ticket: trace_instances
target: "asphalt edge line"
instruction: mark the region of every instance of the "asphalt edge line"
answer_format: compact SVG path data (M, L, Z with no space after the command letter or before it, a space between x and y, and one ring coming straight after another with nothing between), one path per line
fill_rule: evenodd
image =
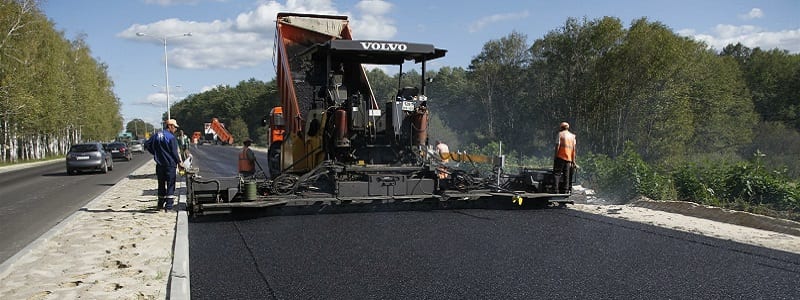
M190 282L189 259L188 224L188 215L185 209L178 210L175 232L173 251L173 258L169 286L169 299L186 300L190 299ZM185 200L186 195L179 195L178 207L185 207Z
M116 187L122 183L129 180L130 173L127 176L105 191L87 203L54 226L46 232L20 250L1 264L0 265L0 281L8 276L11 271L13 266L21 259L29 254L34 249L46 243L51 238L61 233L67 225L71 224L75 219L83 213L86 213L87 207L102 199Z

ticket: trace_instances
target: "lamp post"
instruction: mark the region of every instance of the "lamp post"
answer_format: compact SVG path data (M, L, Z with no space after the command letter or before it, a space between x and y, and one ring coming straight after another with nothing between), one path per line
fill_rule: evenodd
M152 86L159 89L159 93L163 92L162 91L162 90L167 93L166 96L167 101L166 102L166 108L167 116L166 120L172 119L171 118L169 114L170 113L169 100L169 86L163 87L159 85L155 84L152 84ZM173 87L177 88L181 88L183 86L181 85L176 85ZM166 121L162 119L162 128ZM163 118L163 114L162 113L160 116L159 114L159 118Z
M169 36L165 36L158 38L163 41L165 58L165 82L167 109L167 120L171 119L170 109L169 92L169 84L168 65L168 61L167 42L168 38L187 36L188 37L192 36L191 32L178 35ZM138 32L136 35L141 37L146 36L152 36L142 32Z

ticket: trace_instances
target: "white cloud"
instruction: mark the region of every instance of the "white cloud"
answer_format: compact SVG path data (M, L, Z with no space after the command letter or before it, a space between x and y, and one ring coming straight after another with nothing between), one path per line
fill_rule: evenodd
M217 88L221 86L219 85L215 85L211 86L204 86L200 89L200 93L206 92Z
M391 11L393 4L380 0L364 0L359 2L356 6L362 17L356 18L351 19L351 27L354 35L354 39L370 39L383 40L391 38L397 33L397 29L394 25L394 20L386 16Z
M166 6L179 5L186 4L193 5L203 1L204 0L145 0L146 5L147 4L154 4L162 6ZM228 0L206 0L204 1L215 2L225 2Z
M751 48L759 47L764 50L770 50L776 48L789 51L793 53L800 53L800 28L777 31L768 31L759 27L750 25L744 25L740 26L724 24L721 24L716 26L711 34L699 33L691 29L678 30L678 34L690 37L704 42L718 51L730 44L740 43L745 46Z
M354 39L362 39L385 40L389 39L395 35L397 31L396 27L393 25L393 21L382 16L376 15L364 15L361 19L352 21L351 23Z
M740 18L744 20L748 20L761 18L765 15L764 14L762 10L758 8L754 8L749 11L749 12L745 14L739 15L739 19Z
M270 30L274 33L274 28L262 29L263 33L258 33L255 25L247 28L255 31L247 31L239 30L233 21L192 22L176 19L168 19L144 25L135 24L117 35L126 39L147 41L161 45L165 36L167 37L167 48L170 66L187 69L210 69L214 68L231 69L254 66L270 59L272 50L272 34L269 34ZM148 36L136 36L138 32L145 32ZM183 33L191 33L191 36L183 36Z
M167 36L168 59L171 67L187 69L234 69L257 66L272 60L275 29L275 19L278 12L287 11L302 13L336 15L349 15L336 9L330 0L287 0L285 5L275 1L264 1L252 10L241 13L232 19L199 22L176 19L167 19L147 24L134 24L116 35L125 39L163 45L163 37ZM381 0L363 0L356 5L363 16L359 19L350 17L353 32L360 38L369 39L388 39L395 35L397 30L392 20L385 16L392 9L392 4ZM191 0L147 0L150 2L164 5L193 2ZM182 37L182 33L191 32L192 37ZM146 33L148 36L136 36L140 32Z
M166 109L166 94L164 90L154 93L148 94L145 98L140 100L133 103L135 105L152 107L158 109ZM182 100L185 99L185 96L178 96L173 89L170 92L170 104L173 104Z
M360 2L355 6L363 13L370 15L384 15L388 13L391 9L393 5L385 1L379 0L364 0Z
M484 17L473 23L469 27L469 32L473 33L479 31L485 27L493 23L501 22L505 21L512 20L527 18L529 14L527 10L517 13L497 14Z

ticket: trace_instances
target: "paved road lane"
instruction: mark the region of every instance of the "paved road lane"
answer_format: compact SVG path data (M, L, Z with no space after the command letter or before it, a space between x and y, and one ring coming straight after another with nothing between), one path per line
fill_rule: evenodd
M799 298L800 255L766 249L565 209L516 211L504 210L417 211L267 217L239 220L225 219L189 224L192 299L322 299L407 298L463 299L616 298L626 299L681 298L708 299Z
M0 262L4 261L54 226L136 169L153 156L147 155L135 155L132 161L116 160L112 171L106 174L96 173L88 173L72 176L67 175L63 159L30 167L4 171L0 177Z

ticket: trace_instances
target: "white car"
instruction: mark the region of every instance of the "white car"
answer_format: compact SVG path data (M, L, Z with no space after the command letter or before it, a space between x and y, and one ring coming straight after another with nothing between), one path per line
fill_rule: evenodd
M143 153L144 151L143 144L142 142L138 140L134 140L129 143L128 147L131 153Z

